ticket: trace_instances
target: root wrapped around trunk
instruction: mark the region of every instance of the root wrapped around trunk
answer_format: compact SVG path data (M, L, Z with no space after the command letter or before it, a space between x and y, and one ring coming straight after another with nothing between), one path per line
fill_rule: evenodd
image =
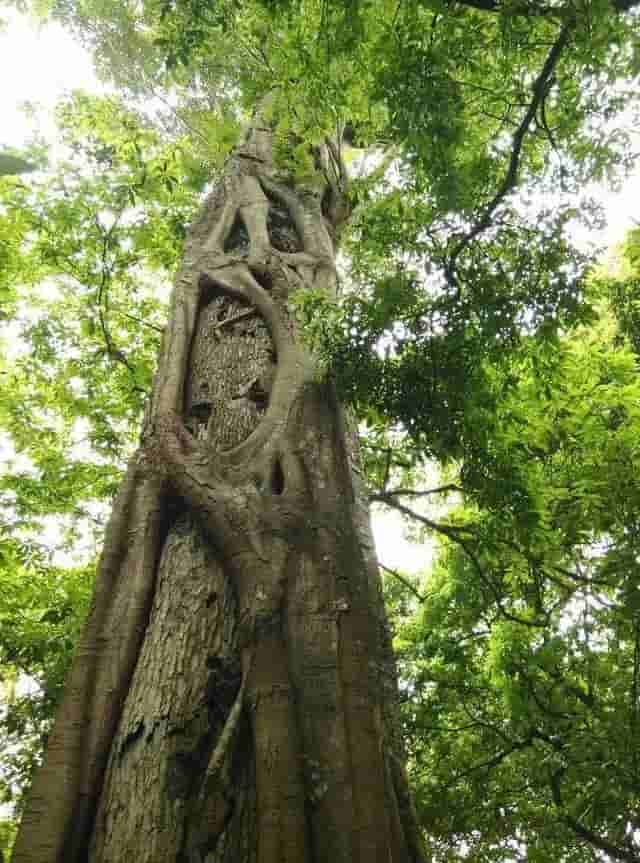
M316 149L317 174L305 185L285 183L272 159L272 129L258 121L229 161L224 178L206 202L189 235L183 266L178 276L141 450L134 458L112 516L97 581L95 599L41 769L35 779L14 853L14 863L162 863L306 863L411 863L421 859L420 842L410 806L395 715L396 679L364 497L359 486L355 440L329 382L322 381L297 333L289 299L299 290L335 291L334 243L339 221L346 215L345 172L334 144Z

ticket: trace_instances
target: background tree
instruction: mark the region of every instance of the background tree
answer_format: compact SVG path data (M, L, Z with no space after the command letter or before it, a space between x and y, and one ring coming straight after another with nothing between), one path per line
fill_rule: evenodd
M455 478L465 491L465 505L450 512L447 524L435 525L446 544L420 611L401 626L401 673L411 692L405 705L421 820L434 840L434 855L445 860L464 842L472 859L503 859L506 854L546 860L561 854L571 859L637 860L638 779L636 770L638 691L637 590L637 359L604 304L590 327L579 326L554 344L534 344L510 372L518 381L506 394L503 382L495 381L503 394L489 419L491 451L479 449L475 470ZM394 494L390 501L410 513L413 502Z

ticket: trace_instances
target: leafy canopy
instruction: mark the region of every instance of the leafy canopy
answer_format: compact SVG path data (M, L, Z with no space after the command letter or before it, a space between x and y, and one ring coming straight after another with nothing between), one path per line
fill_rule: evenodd
M125 459L133 447L164 321L166 290L180 256L186 225L257 102L270 92L282 171L292 179L313 169L312 147L327 135L336 136L350 165L352 218L341 239L343 284L339 300L310 293L298 307L308 338L363 423L363 449L373 500L396 509L442 543L441 554L425 581L387 580L399 651L406 730L419 811L437 858L593 860L601 853L634 863L639 793L636 751L640 655L637 564L638 316L637 236L628 241L628 270L615 279L585 280L592 261L571 242L574 221L598 222L601 213L582 193L588 181L621 177L631 161L619 114L629 110L638 69L637 12L622 0L416 2L313 0L115 2L111 0L52 0L35 11L63 22L93 51L99 71L116 91L109 97L73 93L57 109L64 158L50 166L39 144L20 155L40 169L24 176L0 171L0 308L4 351L0 363L0 426L7 456L0 478L0 663L4 697L0 724L13 742L0 768L1 794L19 796L54 707L89 592L97 538ZM438 491L419 495L427 458L443 471ZM450 511L444 516L417 503L447 494Z
M403 608L397 623L401 675L407 688L405 716L419 810L438 859L453 859L463 846L466 860L501 860L513 854L536 860L598 860L602 851L611 859L634 861L638 854L639 794L638 734L640 662L640 580L638 546L640 384L636 354L604 301L591 327L574 327L556 344L529 344L507 373L518 380L509 384L476 426L481 430L474 459L462 463L457 481L464 490L463 502L447 515L455 530L443 535L442 551L419 611ZM620 282L603 282L597 287L620 292Z

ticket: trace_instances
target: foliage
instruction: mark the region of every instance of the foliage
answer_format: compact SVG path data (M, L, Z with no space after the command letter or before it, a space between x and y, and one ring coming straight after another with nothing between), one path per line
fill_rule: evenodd
M405 712L419 810L437 859L454 859L463 847L465 859L504 859L505 855L534 859L598 859L599 850L614 859L631 860L638 855L636 831L639 823L638 723L640 666L640 616L638 440L640 417L640 382L635 354L621 336L605 305L591 328L576 327L555 343L530 344L504 374L512 378L507 387L494 372L495 398L489 410L476 414L476 450L460 467L459 484L464 490L464 505L447 515L454 529L445 535L442 555L428 582L428 593L420 610L399 626L401 674L407 685Z
M30 775L34 760L38 755L48 723L60 695L76 638L87 609L92 581L93 566L65 567L54 566L42 550L13 538L5 532L0 538L0 589L2 596L0 611L0 666L3 671L3 703L0 712L0 728L5 744L0 760L0 802L6 803L18 796Z
M40 145L23 153L39 172L0 177L0 421L5 462L0 476L0 671L4 686L2 726L12 740L0 772L0 795L19 798L52 713L88 596L98 533L137 433L162 328L166 287L178 264L186 226L201 193L237 139L241 122L268 93L283 174L299 178L313 165L313 144L336 135L351 168L352 218L342 237L344 278L340 298L311 294L296 303L308 338L363 423L363 454L374 500L400 510L421 531L441 538L441 555L426 579L387 580L402 679L404 719L419 812L437 859L595 860L602 853L629 862L639 855L630 829L640 829L637 736L640 655L638 577L638 232L627 241L628 271L586 280L592 260L571 243L575 220L597 224L602 214L581 192L592 179L616 180L630 164L629 144L616 118L630 107L639 56L633 40L638 13L620 0L565 2L272 0L128 2L109 0L53 0L35 10L61 21L92 49L100 72L123 95L99 97L74 92L57 109L62 156L49 166ZM439 488L425 490L419 483L428 458L443 472ZM418 502L447 500L447 515Z
M636 228L628 234L622 249L623 254L621 271L616 279L610 278L605 280L604 288L608 293L614 314L618 322L621 336L629 340L636 354L640 354L640 229Z
M34 170L35 166L19 156L13 154L6 151L0 151L0 177L3 176L25 173Z
M334 370L341 395L365 412L390 422L400 422L427 453L444 461L461 457L472 444L475 422L473 404L488 407L494 397L491 369L502 367L521 342L535 334L542 341L552 337L557 328L590 318L589 304L580 301L585 260L567 241L566 224L569 214L560 212L543 233L539 227L527 229L529 244L523 244L523 231L502 231L495 239L478 242L468 254L468 263L458 265L455 288L448 285L439 266L438 250L428 241L421 243L430 264L427 277L407 259L409 243L403 236L400 248L395 241L363 233L356 214L353 237L349 243L358 290L347 293L338 307L327 297L313 295L301 298L301 312L312 344ZM396 200L396 218L421 211L419 201L413 208L410 194ZM377 222L384 233L392 224L386 201ZM373 207L363 217L371 220ZM395 259L395 272L389 265Z

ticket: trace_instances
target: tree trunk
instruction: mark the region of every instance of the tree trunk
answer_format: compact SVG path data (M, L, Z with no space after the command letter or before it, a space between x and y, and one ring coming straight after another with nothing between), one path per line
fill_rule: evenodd
M346 214L345 175L337 147L330 142L314 150L315 170L304 182L285 182L272 158L272 128L260 117L228 162L225 172L191 229L176 287L142 446L131 466L110 520L92 608L44 760L31 791L14 852L13 863L307 863L413 863L423 857L408 795L395 712L396 680L365 500L359 481L355 437L332 390L297 337L291 301L298 290L335 291L334 236Z

